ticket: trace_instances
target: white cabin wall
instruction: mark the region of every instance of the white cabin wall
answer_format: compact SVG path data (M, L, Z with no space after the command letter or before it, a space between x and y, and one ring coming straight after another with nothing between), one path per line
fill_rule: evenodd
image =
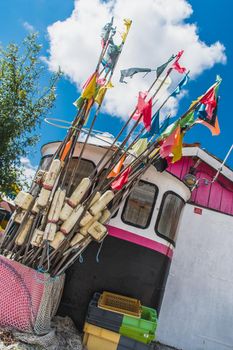
M186 204L180 225L175 252L173 258L160 313L156 339L162 343L184 350L222 350L233 349L233 226L233 217L206 209L202 209L202 215L194 214L194 205Z

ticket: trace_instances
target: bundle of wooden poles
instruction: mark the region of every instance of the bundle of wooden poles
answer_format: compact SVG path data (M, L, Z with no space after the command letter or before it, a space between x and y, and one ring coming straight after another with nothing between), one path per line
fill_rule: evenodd
M53 276L62 274L82 253L93 240L100 242L106 237L107 233L106 225L121 203L132 191L148 168L161 157L158 152L161 138L152 137L140 154L136 154L132 151L142 135L146 131L146 127L138 128L142 114L135 119L136 108L132 113L110 145L106 148L94 171L87 177L82 179L76 188L71 191L74 178L80 168L82 157L89 139L92 134L106 91L111 85L111 79L131 25L131 20L124 20L125 30L121 35L122 41L120 45L115 45L113 39L117 29L113 27L113 20L105 26L102 33L102 50L95 71L84 86L81 96L76 102L78 112L71 125L64 140L59 146L52 158L48 171L38 171L29 192L20 192L15 199L16 209L7 226L4 239L1 248L1 254L42 272L47 272ZM162 71L156 77L153 83L149 88L147 98L154 100L172 70L169 66L164 68L165 72L164 78L160 78ZM83 135L83 130L91 111L91 124L85 136L85 141L79 144L79 154L67 184L67 172L80 136ZM181 118L185 118L195 106L195 103ZM165 105L167 97L157 109L158 112ZM119 140L127 129L127 134L119 144Z

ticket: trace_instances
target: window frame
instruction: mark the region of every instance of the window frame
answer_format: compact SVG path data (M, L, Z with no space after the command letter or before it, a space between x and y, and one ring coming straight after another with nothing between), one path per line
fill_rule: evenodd
M179 198L183 202L183 206L181 211L180 214L181 217L181 214L186 202L185 201L182 197L173 191L166 191L163 195L160 206L158 215L156 220L155 227L155 233L160 237L164 239L170 243L175 247L176 243L173 239L170 238L165 235L160 233L158 230L159 222L161 218L163 209L164 203L166 199L167 195L172 194ZM180 217L179 216L179 218L180 221ZM178 223L179 225L179 220Z
M134 224L124 219L123 215L127 206L130 197L130 193L125 200L125 201L121 214L121 219L123 223L133 227L135 227L139 228L143 230L148 228L150 226L151 220L153 215L156 202L158 198L159 191L159 187L155 184L148 181L143 180L139 180L139 182L142 182L151 185L155 188L156 191L155 192L154 199L152 205L150 214L147 220L146 226L145 227L139 226L141 225Z

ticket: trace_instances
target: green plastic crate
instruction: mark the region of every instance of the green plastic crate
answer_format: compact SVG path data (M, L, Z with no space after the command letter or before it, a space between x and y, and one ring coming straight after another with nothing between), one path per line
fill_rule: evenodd
M121 327L120 328L120 334L136 340L147 344L151 342L151 341L155 339L155 333L157 325L157 315L156 310L143 306L142 307L142 311L141 318L137 318L130 316L128 316L124 315Z

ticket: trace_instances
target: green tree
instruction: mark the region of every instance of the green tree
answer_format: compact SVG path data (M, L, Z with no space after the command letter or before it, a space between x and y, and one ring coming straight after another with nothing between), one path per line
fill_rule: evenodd
M56 99L55 88L57 81L60 76L60 72L52 74L49 82L45 88L43 82L45 79L44 74L47 69L40 58L42 46L38 42L37 34L30 34L24 40L21 47L14 44L9 44L6 49L0 48L0 191L10 195L15 188L22 186L22 171L20 168L20 158L26 156L29 148L35 145L38 140L38 136L34 134L36 128L52 108Z

